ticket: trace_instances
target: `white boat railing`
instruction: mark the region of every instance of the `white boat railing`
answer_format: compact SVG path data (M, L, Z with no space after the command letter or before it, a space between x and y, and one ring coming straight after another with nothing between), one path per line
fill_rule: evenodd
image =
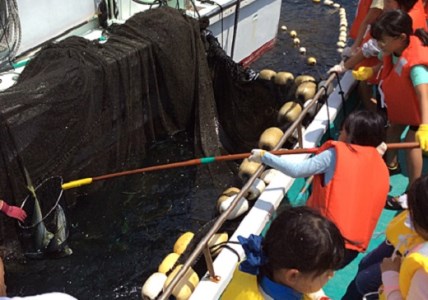
M265 169L265 165L261 165L245 184L236 196L227 210L220 215L209 231L200 241L196 246L182 267L157 299L167 299L172 294L173 290L196 260L203 254L208 266L208 275L206 280L200 282L190 299L218 299L219 295L210 295L206 286L200 289L201 293L201 298L198 295L198 286L204 283L208 285L218 285L222 280L222 288L216 288L220 294L230 280L236 264L226 264L228 278L221 278L215 270L216 265L212 263L213 261L208 246L208 242L215 233L220 229L243 196ZM320 137L327 130L326 128L330 120L334 120L341 106L344 99L352 88L355 82L350 72L346 72L342 78L340 89L336 88L330 96L328 101L320 109L310 126L312 131ZM297 130L299 135L299 147L303 147L302 130L302 121L308 113L318 102L321 97L326 95L328 86L332 84L337 75L331 74L325 82L324 87L319 89L308 105L304 108L298 117L285 132L278 143L273 150L279 150L287 139ZM256 201L255 208L260 210L260 204L266 212L277 208L270 205L265 207ZM236 250L238 250L238 254L243 255L242 248L238 245L231 245ZM263 224L265 224L270 220L265 214ZM237 263L238 257L234 257ZM314 141L314 145L319 141ZM281 194L285 194L284 189ZM223 250L219 256L225 252ZM245 217L244 219L241 224L245 222Z

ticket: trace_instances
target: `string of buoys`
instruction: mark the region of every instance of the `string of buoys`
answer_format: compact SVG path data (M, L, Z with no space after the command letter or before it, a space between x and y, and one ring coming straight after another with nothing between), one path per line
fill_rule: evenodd
M292 73L283 71L279 72L265 68L259 72L258 78L271 81L280 86L294 84L296 88L294 96L295 100L285 102L278 111L277 121L280 126L294 122L319 89L324 87L329 95L333 86L325 87L321 82L317 83L314 77L307 75L302 75L295 77ZM186 232L179 237L173 247L173 251L166 256L159 265L157 272L153 273L143 284L141 293L144 299L156 299L159 295L168 285L183 266L179 262L181 256L194 237L193 232ZM251 201L255 201L272 181L281 171L269 168L264 171L259 178L255 179L253 183L237 204L227 219L232 220L241 216L249 210ZM199 275L190 267L185 275L174 288L172 294L177 300L188 300L199 281ZM258 147L268 151L273 150L284 134L282 129L277 127L269 127L262 133L259 140ZM322 4L339 8L340 24L340 29L337 44L337 50L340 54L346 45L347 37L347 22L345 9L331 0L324 0ZM228 209L240 191L238 187L229 187L218 197L216 207L220 214ZM247 181L259 168L261 164L244 159L239 167L238 175L243 181ZM213 256L217 255L228 240L228 233L216 233L210 240L208 244ZM292 29L289 33L295 46L301 55L306 55L307 49L301 45L301 41L296 31ZM317 64L316 58L311 56L306 59L306 63L312 66ZM308 113L312 115L316 113L317 106L314 105ZM284 32L288 31L287 25L282 25L280 29ZM319 4L322 0L313 0L314 4ZM297 132L292 133L296 138Z
M337 43L336 44L338 53L342 53L344 48L346 47L347 37L348 23L346 15L346 9L339 4L331 0L324 0L322 5L338 8L339 15L340 19L339 26L340 29ZM288 33L293 40L293 44L296 46L300 46L300 39L298 36L297 31L292 30ZM317 64L317 61L315 57L308 57L306 61L307 64L312 66ZM306 47L300 47L298 52L302 55L306 55L307 51ZM283 25L280 27L283 32L286 32L288 29L286 25ZM321 0L313 0L312 2L316 4L321 3Z
M342 53L344 48L346 47L347 37L348 25L345 8L341 7L339 9L339 15L340 19L339 24L339 33L337 45L337 52Z
M289 33L290 37L293 39L293 43L295 47L300 46L301 42L299 37L298 36L296 31L295 30L291 30ZM317 61L316 61L315 57L308 57L307 60L307 64L310 65L315 65ZM305 47L299 47L299 49L298 50L301 55L306 55L306 53L307 51ZM287 26L283 25L282 24L281 29L284 33L285 32L288 30Z
M185 232L175 242L173 249L174 252L168 254L159 265L158 271L152 274L144 283L141 291L143 299L156 299L161 292L166 288L182 267L182 265L179 261L180 257L186 250L195 235L193 232ZM189 299L196 286L199 282L199 276L191 267L179 282L173 290L172 295L178 300L185 300ZM215 257L221 251L221 245L224 245L228 240L228 234L224 232L225 233L217 233L209 240L208 245L211 251L211 254Z

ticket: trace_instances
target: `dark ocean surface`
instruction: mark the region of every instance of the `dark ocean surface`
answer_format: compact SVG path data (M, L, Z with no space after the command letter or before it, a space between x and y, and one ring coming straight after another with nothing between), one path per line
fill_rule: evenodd
M6 262L6 279L9 295L32 295L43 292L56 291L66 292L80 299L140 299L141 287L147 277L157 270L158 264L172 249L174 243L181 233L188 231L197 231L204 224L214 217L216 200L222 189L213 185L203 166L182 168L137 175L105 182L101 192L80 198L76 206L70 213L71 224L69 242L74 254L66 258L43 260L29 260L17 262ZM289 71L296 75L309 73L319 79L326 77L326 71L341 59L336 49L339 24L338 9L315 3L309 0L284 0L282 6L280 26L285 25L289 29L285 32L278 28L278 38L275 47L251 66L255 71L267 68L277 71ZM144 161L143 166L160 164L194 158L193 142L184 132L151 145L151 156ZM300 55L289 34L290 30L296 30L301 41L300 47L304 47L308 50L305 56ZM352 21L357 1L339 1L346 8L348 21ZM317 66L308 66L305 61L310 55L317 59Z

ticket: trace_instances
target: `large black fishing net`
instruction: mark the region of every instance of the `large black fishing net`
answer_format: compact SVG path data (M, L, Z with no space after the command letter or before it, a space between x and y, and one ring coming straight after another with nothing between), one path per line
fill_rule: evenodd
M4 199L14 199L19 206L28 194L27 183L22 171L23 167L27 169L34 185L40 185L46 178L61 175L65 182L80 178L96 176L141 166L142 158L151 153L146 150L147 143L187 130L194 132L195 156L212 156L235 152L248 151L257 145L258 138L265 128L276 125L276 114L284 100L283 96L271 82L256 80L256 74L250 70L245 70L225 55L214 38L206 31L202 34L197 20L184 16L178 11L170 8L159 8L135 15L125 23L108 29L106 42L90 41L80 37L70 37L60 42L49 43L33 58L20 77L16 85L0 93L1 130L0 197ZM210 167L211 175L222 186L233 177L235 165L219 163Z

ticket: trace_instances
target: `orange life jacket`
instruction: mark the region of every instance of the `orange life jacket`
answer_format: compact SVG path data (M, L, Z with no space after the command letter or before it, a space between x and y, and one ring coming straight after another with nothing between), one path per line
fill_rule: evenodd
M425 5L424 3L424 9L426 18L428 21L428 3L427 1Z
M336 141L328 141L318 150L321 152L331 147L335 147L336 153L336 165L334 175L328 184L324 185L323 174L314 175L312 194L306 205L317 210L336 224L345 238L351 242L346 242L346 248L362 252L366 250L384 205L389 189L389 174L386 166L381 156L374 147L351 145Z
M372 0L359 0L359 1L355 17L350 29L349 34L350 37L355 40L357 36L359 28L360 28L361 24L367 15L369 10L372 3Z
M381 93L387 106L387 110L389 121L396 124L411 125L421 125L421 115L419 103L416 93L411 80L410 73L412 67L416 65L423 65L428 66L428 47L424 47L419 39L415 36L410 36L410 41L409 45L403 52L394 66L391 54L383 56L383 67L381 75L381 81L380 85Z
M418 0L413 7L408 13L412 19L413 23L413 31L419 28L428 29L425 17L425 13L424 9L423 0ZM363 66L368 67L372 67L381 63L377 57L370 57L368 58L364 58L364 60L355 66L354 70L358 70L359 67ZM367 81L372 84L378 84L379 82L380 76L375 75ZM372 38L370 32L363 38L362 44L366 43L366 42Z
M418 0L413 7L408 13L412 20L413 24L413 30L415 30L421 28L427 30L426 13L427 6L424 7L423 0Z

